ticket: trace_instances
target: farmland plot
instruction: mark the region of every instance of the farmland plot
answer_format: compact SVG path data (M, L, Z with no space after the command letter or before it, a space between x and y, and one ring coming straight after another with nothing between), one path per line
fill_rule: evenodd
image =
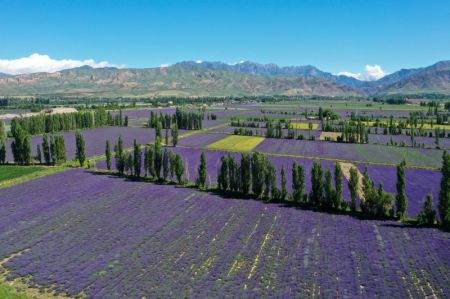
M88 298L209 297L372 297L393 298L434 296L443 298L449 296L450 239L448 234L435 229L422 229L406 226L395 222L358 220L349 216L325 214L256 201L231 199L189 189L127 181L121 178L92 174L82 169L75 169L8 188L0 190L0 258L3 259L17 252L23 252L5 264L11 279L28 275L30 284L74 295L82 293Z

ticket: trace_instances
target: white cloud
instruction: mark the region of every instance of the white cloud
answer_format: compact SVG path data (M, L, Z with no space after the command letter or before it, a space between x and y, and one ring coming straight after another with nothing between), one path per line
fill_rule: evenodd
M242 60L228 64L233 66L236 65L241 64L245 62L244 60Z
M161 63L160 68L166 68L170 66L169 64L162 64Z
M30 56L11 60L4 59L0 59L0 73L4 73L16 75L17 74L25 74L39 72L53 72L65 69L74 68L86 65L96 68L105 67L126 67L123 65L113 65L106 61L96 62L94 59L82 60L65 59L59 60L53 59L46 55L35 53Z
M200 60L194 61L198 64L200 64L204 61Z
M365 68L366 73L360 74L362 73L358 73L346 72L347 71L337 73L337 75L343 75L356 78L357 79L365 81L372 81L377 80L389 74L389 73L383 71L380 65L366 65Z

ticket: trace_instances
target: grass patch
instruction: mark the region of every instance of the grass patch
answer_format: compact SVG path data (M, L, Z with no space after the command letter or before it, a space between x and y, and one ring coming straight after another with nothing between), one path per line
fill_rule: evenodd
M218 141L211 144L206 147L207 149L220 150L227 150L232 151L247 152L251 151L260 143L264 140L264 137L249 136L245 136L233 135Z
M8 187L32 180L40 177L64 171L70 169L69 167L65 166L55 166L51 167L43 166L28 166L6 165L2 165L0 168L0 178L4 173L4 180L0 179L0 188ZM15 176L11 175L16 172ZM31 170L36 169L38 170Z
M28 166L6 165L1 165L0 168L0 182L3 181L14 179L27 175L28 175L41 171L45 170L45 168L44 167L36 166Z
M8 287L10 286L4 284L0 284L0 298L7 299L27 299L31 298L25 295L19 294L12 289L14 288Z

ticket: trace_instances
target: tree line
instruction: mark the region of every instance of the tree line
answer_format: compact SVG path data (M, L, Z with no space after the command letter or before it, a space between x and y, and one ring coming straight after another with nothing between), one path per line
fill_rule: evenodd
M85 111L69 113L36 115L28 117L18 118L11 119L11 134L14 138L20 129L31 135L35 135L65 131L93 128L109 125L122 126L126 126L128 123L127 117L123 118L121 111L113 117L110 112L108 112L102 109L98 109L94 111Z
M403 160L397 167L396 195L385 191L382 183L375 185L366 167L361 179L358 170L352 167L349 172L348 186L350 193L350 201L345 200L343 194L343 172L339 162L335 163L333 171L329 169L325 171L320 163L314 162L310 173L311 189L309 194L306 190L306 175L304 165L294 162L292 166L292 192L288 192L286 168L282 167L279 174L275 165L266 155L258 152L251 153L241 153L240 161L230 154L221 157L216 190L221 193L266 200L310 207L325 211L356 212L376 218L394 218L403 220L407 218L408 198L406 192L406 164ZM157 137L155 143L143 148L135 141L133 152L126 153L123 148L123 142L120 136L114 148L116 168L119 173L140 177L142 166L142 149L144 156L144 176L159 181L175 181L180 184L186 182L183 178L185 170L183 157L162 146L161 138ZM439 195L439 213L442 225L450 228L450 155L444 152L443 157L441 188ZM437 221L432 194L427 194L423 207L417 218L417 222L422 225L434 225ZM206 155L202 152L196 182L197 188L204 189L208 187L207 180L208 175ZM107 167L110 171L112 165L112 155L110 143L107 141L105 150Z
M163 129L170 128L176 124L178 129L189 130L199 130L203 128L203 121L205 117L205 113L199 112L183 111L178 108L177 107L175 113L171 115L161 112L159 114L153 111L150 112L150 117L148 123L148 127L152 128L156 128L160 122ZM216 118L215 114L213 118Z

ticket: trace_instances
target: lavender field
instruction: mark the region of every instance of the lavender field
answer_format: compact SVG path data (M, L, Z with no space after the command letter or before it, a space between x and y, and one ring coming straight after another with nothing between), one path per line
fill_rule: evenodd
M154 129L144 128L120 127L106 127L104 128L96 128L82 131L86 141L86 154L88 157L102 155L105 153L105 144L108 139L111 143L111 145L115 144L120 136L122 136L125 147L131 147L135 138L140 144L145 144L154 141L155 135ZM75 132L65 132L61 134L64 136L66 146L67 156L69 160L75 158ZM36 148L37 144L42 144L42 136L32 136L32 151L34 156L36 153ZM12 139L7 139L7 150L6 161L13 161L11 146Z
M251 200L236 200L186 188L128 181L121 178L97 174L81 169L75 169L0 190L0 259L15 253L22 253L5 264L10 279L20 276L30 276L29 284L74 295L84 293L86 298L199 297L363 297L368 298L437 297L444 298L449 296L450 239L448 234L435 229L417 228L395 222L360 220L349 216L325 214Z

